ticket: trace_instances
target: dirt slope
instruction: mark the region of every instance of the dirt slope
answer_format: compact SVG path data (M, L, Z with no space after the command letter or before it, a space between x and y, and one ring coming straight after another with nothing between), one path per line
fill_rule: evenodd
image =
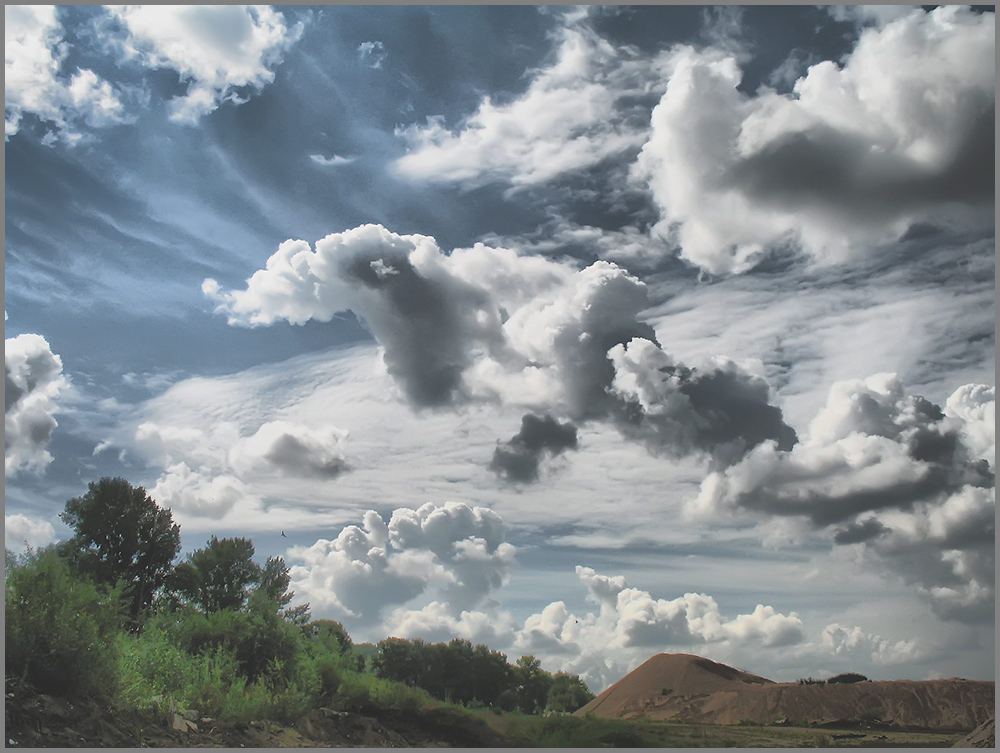
M742 721L770 724L780 719L817 724L879 719L883 722L902 727L955 731L972 730L993 715L995 683L960 680L868 682L849 684L803 685L773 682L715 662L684 654L661 654L651 659L575 713L580 716L590 713L607 718L643 718L712 724L736 724Z
M995 720L992 715L989 719L978 727L971 733L954 744L953 747L979 748L995 748Z

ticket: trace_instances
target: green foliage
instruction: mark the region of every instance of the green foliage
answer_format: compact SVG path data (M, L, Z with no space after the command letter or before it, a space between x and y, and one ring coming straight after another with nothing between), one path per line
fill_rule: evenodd
M149 606L157 590L162 587L172 567L172 562L180 550L179 526L173 523L170 511L157 506L142 487L132 487L124 478L104 478L89 484L88 491L84 496L68 500L60 518L75 531L75 536L60 545L60 550L69 560L74 570L89 576L98 583L112 586L120 581L124 583L133 620Z
M172 701L176 707L184 704L186 691L193 675L193 666L196 660L171 641L163 628L148 628L139 635L124 634L118 635L118 672L120 679L119 700L130 706L138 708L155 708L166 710Z
M348 633L341 623L331 619L316 619L304 626L304 633L314 641L342 654L350 653L353 647L353 643Z
M556 712L573 712L585 705L595 698L594 694L590 692L586 685L578 676L558 671L552 678L552 683L547 696L546 710Z
M537 713L545 708L549 692L554 681L550 674L541 669L539 660L530 655L519 657L516 663L516 676L518 695L518 708L525 713Z
M827 681L828 684L843 683L854 683L868 681L868 678L860 673L849 672L840 674L830 677Z
M538 713L547 708L559 712L572 711L584 705L594 697L577 675L559 673L554 677L540 667L540 662L532 656L521 657L514 666L509 665L505 654L491 650L483 644L474 646L465 639L454 639L447 643L429 644L419 639L411 641L395 638L388 638L378 643L370 664L378 677L422 688L436 699L462 704L469 708L494 707L509 711L517 709L529 714Z
M88 579L75 576L67 563L53 547L36 552L29 551L19 560L8 558L5 585L5 606L6 628L5 655L7 675L51 694L89 693L104 697L116 687L115 637L123 624L122 585L111 588L96 585Z
M261 581L263 569L253 561L254 547L250 539L238 537L220 539L213 535L205 548L195 550L186 560L176 567L170 584L173 589L207 614L228 610L238 610L245 606L251 591L250 586Z

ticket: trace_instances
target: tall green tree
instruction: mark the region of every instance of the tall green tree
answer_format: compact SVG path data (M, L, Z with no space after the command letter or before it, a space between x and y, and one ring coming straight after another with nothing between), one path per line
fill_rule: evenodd
M60 546L60 553L67 558L75 571L88 575L96 582L111 585L122 581L133 621L150 604L156 591L163 586L180 548L180 528L173 521L170 511L159 507L142 487L133 487L126 479L105 477L88 485L88 492L81 497L70 499L60 517L74 532L74 536Z
M262 568L253 561L254 545L250 539L239 537L221 539L213 535L205 547L194 551L176 567L171 582L172 588L208 615L225 609L240 610L245 606L254 586L260 583L263 573ZM279 586L275 585L272 572L272 582L268 584L272 591Z

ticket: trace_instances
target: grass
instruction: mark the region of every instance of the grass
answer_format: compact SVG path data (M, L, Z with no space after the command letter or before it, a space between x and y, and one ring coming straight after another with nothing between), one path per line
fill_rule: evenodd
M544 718L515 713L505 713L499 716L487 711L469 711L479 716L499 734L509 739L512 745L527 747L801 747L948 747L962 735L955 734L900 732L881 730L858 737L834 739L837 730L802 727L779 727L748 725L702 725L646 720L617 720L563 716ZM878 739L876 735L886 735L886 740Z

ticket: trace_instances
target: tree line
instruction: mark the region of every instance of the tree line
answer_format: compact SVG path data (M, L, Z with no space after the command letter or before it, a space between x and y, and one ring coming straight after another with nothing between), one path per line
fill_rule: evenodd
M380 641L368 660L338 621L312 618L308 603L292 607L288 568L279 556L257 564L253 542L245 537L213 537L178 563L181 530L168 509L160 508L145 490L117 477L90 483L86 494L68 501L60 517L74 532L67 541L19 556L5 551L6 675L8 690L28 687L55 694L91 693L135 706L188 705L219 716L273 718L289 721L321 704L359 709L368 704L401 706L438 700L528 713L575 710L593 697L578 676L544 671L535 657L523 656L512 666L504 654L462 639L437 644L391 638Z

